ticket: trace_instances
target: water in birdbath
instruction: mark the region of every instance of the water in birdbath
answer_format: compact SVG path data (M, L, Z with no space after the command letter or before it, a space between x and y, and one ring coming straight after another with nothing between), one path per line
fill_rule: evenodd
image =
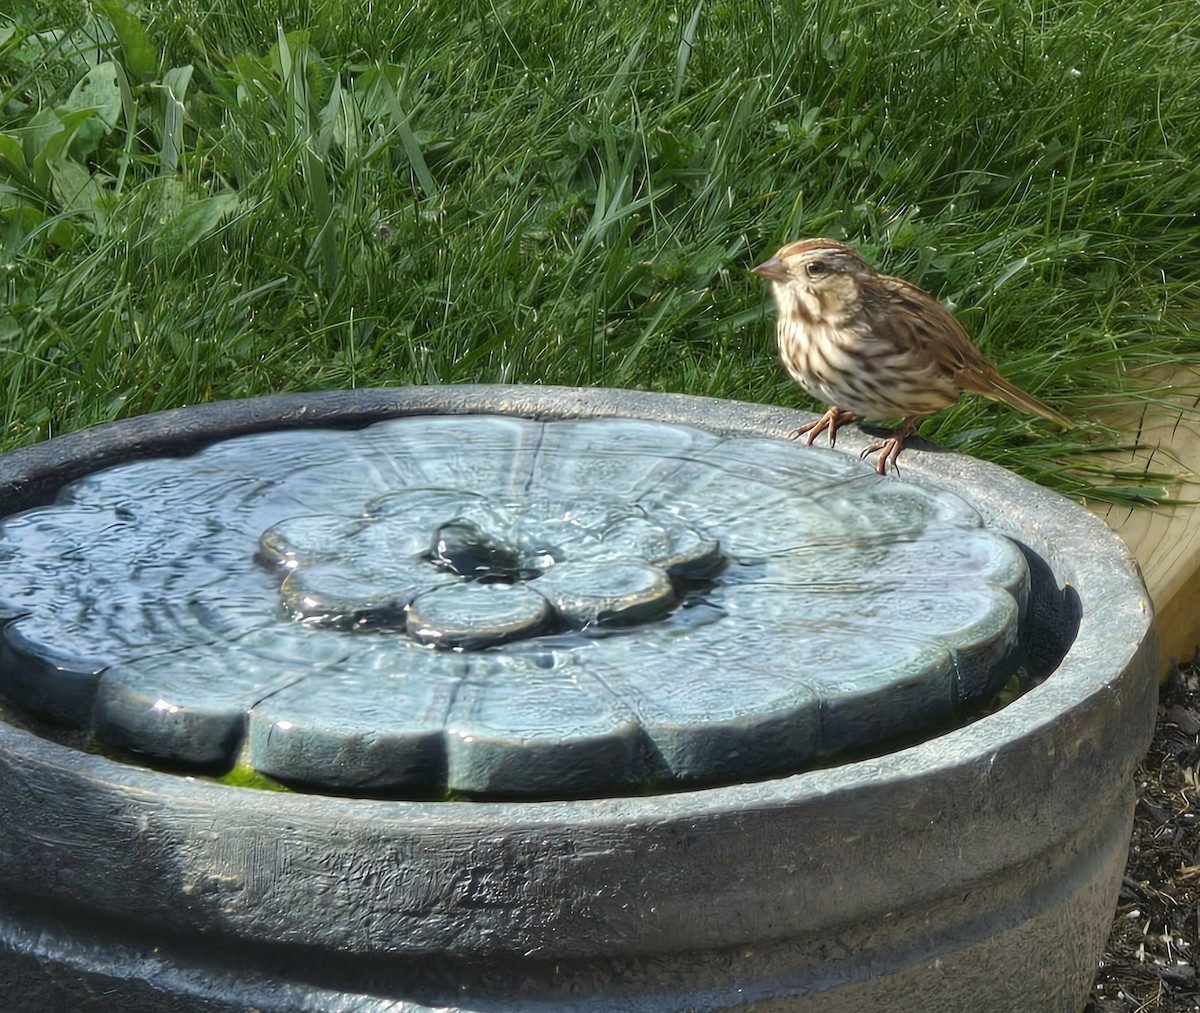
M721 435L682 425L618 419L540 421L495 415L401 417L356 430L290 429L223 440L189 456L139 460L98 472L64 486L55 503L6 518L0 528L0 694L39 718L80 729L102 745L203 772L245 763L267 777L310 790L412 797L566 797L729 783L805 769L845 752L932 730L966 703L994 695L1019 664L1018 637L1030 581L1023 553L954 496L887 477L851 457L768 438Z

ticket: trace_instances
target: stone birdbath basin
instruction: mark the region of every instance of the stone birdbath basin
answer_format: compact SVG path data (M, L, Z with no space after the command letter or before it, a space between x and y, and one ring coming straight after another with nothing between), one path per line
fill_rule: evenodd
M0 977L33 1008L75 1010L100 993L127 1009L616 1010L1081 1009L1115 900L1132 818L1132 772L1153 731L1155 654L1148 602L1129 554L1084 511L1001 470L950 454L914 453L897 480L858 461L852 432L832 452L780 439L799 417L763 406L633 392L481 387L407 389L285 396L183 409L74 434L0 458Z

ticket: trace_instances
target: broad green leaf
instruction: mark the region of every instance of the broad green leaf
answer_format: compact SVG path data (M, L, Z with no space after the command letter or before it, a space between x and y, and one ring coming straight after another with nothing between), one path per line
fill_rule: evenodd
M285 81L289 79L292 73L292 59L287 37L283 30L281 23L277 23L277 33L278 37L275 54L277 59L280 75Z
M380 74L378 78L393 123L417 180L428 196L438 196L439 190L426 162L418 140L410 125L408 116L401 104L398 95L385 75Z
M36 113L22 130L22 144L26 165L34 166L38 158L53 138L64 131L63 122L53 110L44 107ZM38 185L45 185L40 180Z
M176 176L158 176L148 180L134 192L134 203L139 209L150 208L154 218L160 226L167 226L182 213L197 197L183 180Z
M178 166L179 156L182 146L182 135L185 109L183 102L193 71L192 65L172 68L164 73L160 86L164 95L164 123L160 151L160 173L166 175L174 174Z
M392 110L387 97L390 92L385 92L385 86L389 86L394 92L403 78L403 70L395 65L378 63L367 69L350 82L356 104L362 118L368 121L376 121L386 119Z
M104 189L96 177L84 166L72 160L63 159L54 161L49 164L53 192L63 210L94 212L100 208L104 195Z
M143 25L136 16L117 0L95 0L96 5L110 22L120 44L126 72L136 80L148 80L157 68L157 55Z
M332 144L344 150L348 162L358 157L361 146L362 124L354 96L342 88L340 80L335 77L332 83L330 98L318 115L318 128L313 140L317 152L325 159Z
M45 139L34 159L35 168L57 160L64 157L68 148L78 131L96 117L96 111L91 107L68 112L59 112L56 116L60 130L45 134Z
M172 216L155 236L154 241L155 251L161 255L176 256L182 254L215 231L229 217L238 211L239 201L236 194L221 194L192 200L186 203L182 210Z
M309 49L310 33L306 30L295 30L285 33L281 23L277 23L277 41L270 51L268 58L270 63L281 79L288 80L295 68L294 53Z
M21 204L14 206L0 206L0 253L6 260L16 255L26 237L45 220L45 214L39 209L26 204Z
M88 111L94 114L81 121L73 139L78 155L85 156L94 150L100 138L116 125L121 109L121 95L114 62L108 61L91 68L77 84L65 101L59 108L60 115Z
M0 133L0 171L6 175L15 174L22 177L27 175L25 157L20 143L16 137L8 133Z
M40 211L27 205L13 207L0 205L0 256L7 261L16 256L24 244L27 234L45 217Z
M87 234L70 216L60 215L47 222L45 232L49 243L64 250L73 250L86 238Z
M80 127L94 119L97 112L91 107L68 112L43 111L33 118L36 122L44 112L49 114L49 120L38 124L37 133L39 144L32 160L34 183L45 191L51 188L50 166L65 157L69 146Z
M114 64L115 76L127 129L134 129L136 122L137 104L127 74L120 64Z

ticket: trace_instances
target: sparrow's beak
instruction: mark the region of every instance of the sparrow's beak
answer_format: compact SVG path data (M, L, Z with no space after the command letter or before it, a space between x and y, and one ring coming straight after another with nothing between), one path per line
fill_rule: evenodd
M752 273L769 280L783 282L788 280L790 276L787 266L779 257L775 256L751 269Z

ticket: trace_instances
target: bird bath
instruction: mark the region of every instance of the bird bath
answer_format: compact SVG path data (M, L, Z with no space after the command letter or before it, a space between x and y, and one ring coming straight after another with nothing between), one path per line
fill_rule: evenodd
M664 395L540 388L421 388L278 397L178 410L82 432L0 458L0 695L0 976L40 1008L68 1010L99 989L128 1009L807 1010L947 1008L1079 1010L1115 899L1132 813L1132 773L1153 729L1153 629L1137 570L1117 541L1083 511L998 469L949 454L906 454L904 480L875 475L846 433L835 452L781 440L797 415L766 407ZM217 781L230 773L290 792L255 790ZM1001 708L998 692L1028 689Z

